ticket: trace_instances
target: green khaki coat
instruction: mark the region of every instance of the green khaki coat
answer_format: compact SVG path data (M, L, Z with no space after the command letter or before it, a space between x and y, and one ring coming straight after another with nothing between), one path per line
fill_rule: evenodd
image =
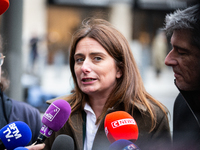
M135 106L133 116L138 126L139 132L139 136L137 140L134 144L135 144L142 150L165 150L170 149L171 145L171 137L169 125L168 120L163 112L159 107L150 102L149 102L151 106L155 111L156 116L157 120L155 128L150 132L151 126L151 119L145 107L136 103L135 104L136 108ZM51 147L56 137L61 134L66 134L72 137L74 141L74 144L75 150L83 150L83 133L82 116L81 111L78 111L72 114L71 113L71 117L72 125L67 121L63 128L61 128L58 132L54 132L52 136L44 141L46 145L44 149L47 150L51 150ZM104 128L104 122L105 116L104 119L101 121L94 140L92 150L107 150L110 144L111 144L108 140L105 133ZM111 108L107 110L107 114L116 111L123 110L123 109L119 107L117 108ZM51 104L50 103L57 99L64 99L64 97L60 97L49 101L47 103Z

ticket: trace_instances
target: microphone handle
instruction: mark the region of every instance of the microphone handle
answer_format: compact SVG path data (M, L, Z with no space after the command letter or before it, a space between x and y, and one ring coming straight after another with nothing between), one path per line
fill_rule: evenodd
M41 134L37 137L39 138L37 140L34 144L34 145L44 143L44 142L46 138L47 137Z
M3 143L1 139L0 140L0 150L5 149L6 149L6 148Z

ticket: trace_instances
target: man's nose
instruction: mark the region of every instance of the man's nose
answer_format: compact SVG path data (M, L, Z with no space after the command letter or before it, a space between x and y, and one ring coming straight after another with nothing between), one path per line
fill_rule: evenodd
M175 55L173 50L171 50L168 54L165 59L165 64L168 66L173 66L177 64L176 56Z

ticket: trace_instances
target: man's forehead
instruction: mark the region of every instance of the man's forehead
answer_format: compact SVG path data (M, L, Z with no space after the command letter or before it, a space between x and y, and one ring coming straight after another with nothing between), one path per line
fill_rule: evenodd
M196 46L191 43L193 43L192 40L192 38L193 40L192 35L190 31L185 29L185 30L183 29L181 30L174 30L174 31L171 38L171 43L173 47L173 45L179 47L180 47L184 49L186 49L192 52L194 51L196 53L200 53L200 49Z

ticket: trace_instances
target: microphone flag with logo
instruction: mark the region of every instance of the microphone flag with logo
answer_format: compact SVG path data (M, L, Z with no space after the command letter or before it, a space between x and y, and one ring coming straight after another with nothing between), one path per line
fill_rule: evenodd
M106 135L109 141L112 143L118 140L123 139L130 140L134 142L137 140L138 136L138 127L136 122L130 114L124 111L115 111L117 112L113 112L106 115L105 120L104 127Z
M123 139L119 139L121 140L118 140L114 142L109 146L109 150L140 150L138 146L131 142L131 141Z
M4 149L6 148L8 150L12 150L17 147L24 146L26 146L30 141L32 137L32 133L30 127L25 123L21 121L16 121L11 123L10 123L2 128L0 131L0 138L2 142L0 145L0 149Z
M36 144L43 143L45 139L50 137L54 131L56 132L62 128L67 121L69 117L71 112L71 108L69 103L67 101L60 99L55 101L48 107L48 108L44 114L42 120L43 125L40 131L40 134L36 142Z

